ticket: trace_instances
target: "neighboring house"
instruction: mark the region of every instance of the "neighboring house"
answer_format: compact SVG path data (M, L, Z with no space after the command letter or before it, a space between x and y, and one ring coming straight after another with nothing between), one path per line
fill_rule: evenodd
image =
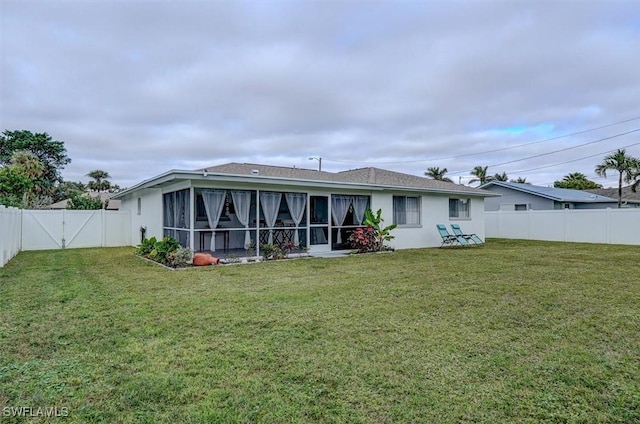
M636 205L640 203L640 188L639 186L636 192L632 192L631 186L627 186L622 188L622 197L623 207L625 204L629 205L636 204ZM618 198L618 188L616 187L614 188L606 188L600 189L584 190L594 194L613 198L617 200Z
M500 210L509 211L542 210L575 209L594 209L617 208L617 199L600 195L594 193L578 190L539 186L528 184L497 181L491 181L480 186L479 188L502 196L485 199L485 211L496 211ZM632 207L640 206L638 202L627 205Z
M396 238L389 244L396 249L440 246L441 239L435 227L436 223L462 222L464 231L484 237L484 199L492 193L474 188L376 168L366 168L333 173L306 169L237 163L229 163L200 170L172 170L142 182L112 196L122 201L120 209L130 211L132 218L132 239L136 244L140 239L143 226L147 237L174 236L182 245L198 250L228 250L259 249L261 244L291 241L309 249L310 253L348 249L347 240L350 233L362 224L365 209L382 209L383 225L399 224L392 233Z
M117 200L111 199L112 195L111 193L101 192L88 192L87 194L92 198L99 198L103 203L108 201L107 205L106 210L119 210L121 201ZM54 209L58 210L63 209L67 209L70 201L70 199L65 199L47 206L47 209Z

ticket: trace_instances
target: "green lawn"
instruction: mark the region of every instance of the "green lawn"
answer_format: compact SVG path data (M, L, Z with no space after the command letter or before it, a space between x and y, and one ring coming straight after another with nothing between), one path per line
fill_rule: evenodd
M480 249L423 249L325 259L318 258L210 268L170 271L133 256L131 248L65 250L21 253L0 271L0 423L26 422L10 414L10 407L65 408L69 415L59 422L194 422L303 422L538 423L625 423L640 422L640 247L491 240Z

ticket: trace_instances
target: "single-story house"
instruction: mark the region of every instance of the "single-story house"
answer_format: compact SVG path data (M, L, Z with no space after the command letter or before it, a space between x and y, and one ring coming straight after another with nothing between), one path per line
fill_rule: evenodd
M617 208L617 199L581 190L567 189L539 186L530 184L498 181L491 181L479 186L479 188L502 196L487 198L485 204L485 211L496 211L500 210L507 211L546 210L571 209L596 209ZM640 206L638 203L633 203L629 206Z
M242 163L228 163L199 170L172 170L149 179L113 195L114 199L121 200L120 210L130 211L132 241L139 242L143 228L147 237L173 236L184 246L197 250L242 252L251 249L257 255L262 244L277 244L290 241L314 253L349 249L347 241L351 232L362 225L365 209L382 210L383 226L395 223L399 226L391 233L396 237L389 245L397 249L441 246L441 238L434 226L438 223L461 222L464 231L484 238L484 202L491 192L470 187L377 168L366 168L337 172Z
M640 204L640 187L634 192L630 186L622 187L622 198L623 206L626 205ZM617 199L618 197L618 190L617 186L612 188L592 189L586 191L595 194L609 197Z

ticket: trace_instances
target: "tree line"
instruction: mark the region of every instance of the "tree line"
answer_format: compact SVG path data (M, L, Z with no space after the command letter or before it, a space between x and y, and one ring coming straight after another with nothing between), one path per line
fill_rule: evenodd
M69 200L67 209L98 209L106 207L106 202L89 195L89 192L113 192L120 189L109 182L110 175L104 170L93 170L86 175L91 179L87 184L80 182L64 181L61 172L71 161L62 141L54 140L48 133L35 133L25 130L10 131L6 129L0 136L0 205L34 209L44 208L53 203L63 200Z
M604 157L603 161L595 167L595 173L599 176L606 178L608 171L613 171L618 173L618 207L620 208L622 204L622 191L623 183L630 184L632 191L636 192L640 184L640 159L632 156L628 155L625 149L618 149L618 150ZM585 174L578 172L574 172L566 175L560 180L554 182L554 187L559 188L583 190L596 189L602 188L602 185L588 179ZM527 183L525 178L509 179L505 172L499 174L489 175L488 170L488 166L477 166L469 173L475 177L469 181L468 184L478 183L482 185L491 181L508 181L518 183ZM450 182L454 181L450 178L444 175L448 172L447 168L431 167L423 174L427 177L436 180Z

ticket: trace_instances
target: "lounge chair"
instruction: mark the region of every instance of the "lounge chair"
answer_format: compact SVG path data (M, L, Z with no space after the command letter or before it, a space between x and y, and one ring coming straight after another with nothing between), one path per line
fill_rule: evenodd
M463 232L458 224L451 224L451 227L453 231L454 235L461 237L468 241L472 241L475 245L479 246L484 244L484 241L481 239L475 234L466 234Z
M445 247L451 247L462 246L467 247L471 245L464 237L450 234L447 229L445 225L441 224L435 224L442 239L442 243L440 248Z

